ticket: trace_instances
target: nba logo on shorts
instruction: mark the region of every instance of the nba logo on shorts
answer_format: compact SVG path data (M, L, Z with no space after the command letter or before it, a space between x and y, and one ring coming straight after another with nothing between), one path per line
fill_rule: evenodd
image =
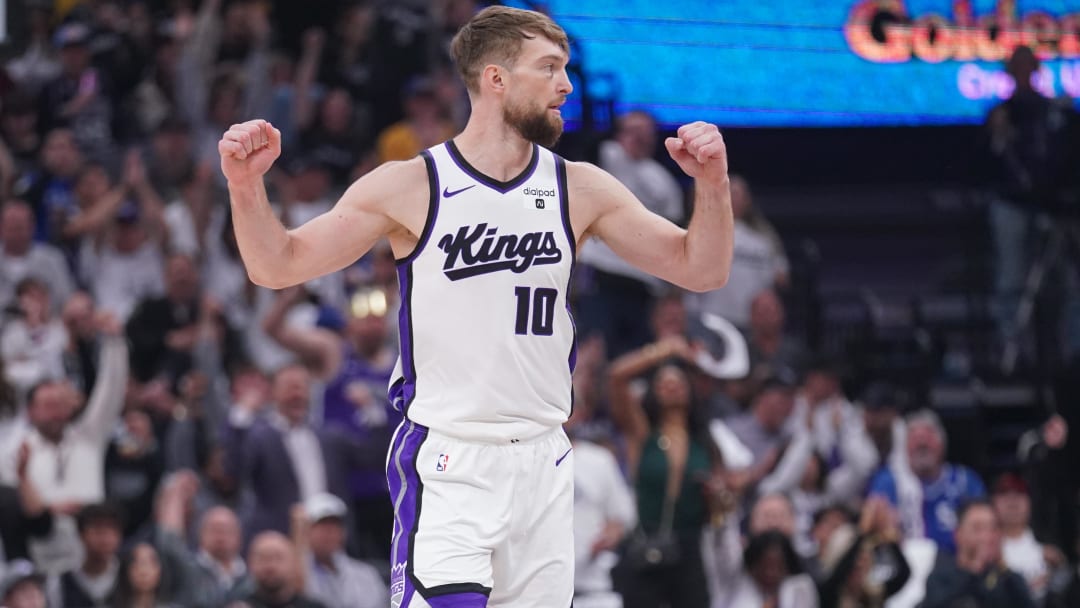
M439 472L445 471L448 466L448 454L440 454L437 461L436 467L436 471Z

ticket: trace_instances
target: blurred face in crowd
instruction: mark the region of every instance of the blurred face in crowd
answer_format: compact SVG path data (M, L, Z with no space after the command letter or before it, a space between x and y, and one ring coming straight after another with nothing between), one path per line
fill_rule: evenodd
M91 56L89 48L84 44L69 44L61 48L59 55L62 73L70 78L79 77L90 65Z
M677 409L685 410L689 408L691 395L690 390L690 382L686 373L678 367L673 365L664 365L656 374L653 381L656 397L662 411Z
M199 541L199 547L218 562L228 563L234 560L239 554L241 541L241 531L239 522L235 514L228 507L216 507L206 512L200 528Z
M784 497L780 495L766 495L756 502L751 512L749 527L750 534L754 535L769 531L778 531L790 538L794 536L795 530L795 517L790 502Z
M753 410L758 421L768 432L775 433L780 431L785 421L791 414L794 407L794 396L791 390L780 387L772 387L762 391L754 401Z
M747 181L739 175L732 175L729 179L729 185L731 197L733 214L736 219L745 217L752 205L752 198L750 189Z
M277 405L279 412L293 425L301 424L307 418L309 406L310 386L310 375L305 368L293 365L282 369L275 375L272 388L274 401Z
M330 192L332 177L327 167L317 164L312 164L299 171L293 178L296 200L303 202L316 202L325 199Z
M76 292L67 301L62 312L62 319L69 333L76 337L87 339L91 338L97 333L94 317L93 299L85 292Z
M996 563L1000 561L1002 538L999 521L993 509L989 506L980 504L968 508L964 513L955 532L955 537L958 557L969 560L976 555L990 556L990 563Z
M132 549L132 557L127 573L132 591L139 593L152 593L156 591L160 583L161 577L161 565L157 551L153 546L142 541Z
M849 523L846 515L838 509L834 508L828 510L822 514L814 525L811 531L811 535L819 548L824 548L835 531L843 524Z
M231 79L225 78L215 83L212 89L209 115L212 122L220 126L225 126L238 121L240 115L242 98L242 90L239 84Z
M132 254L139 250L146 241L146 233L138 217L115 221L112 233L112 244L116 251L121 254Z
M897 410L893 407L885 407L879 406L877 407L864 408L863 413L864 423L868 433L872 436L883 436L892 432L892 426L897 416Z
M335 554L343 550L346 536L344 524L340 519L331 517L323 519L312 524L309 531L309 542L312 553L317 560L327 561Z
M927 480L937 475L944 461L944 442L937 428L932 424L922 421L908 426L908 453L909 463L914 473L919 477Z
M772 591L778 589L781 584L788 574L783 552L779 546L772 546L764 551L760 558L750 567L749 573L761 589Z
M28 407L28 415L30 423L38 430L41 435L52 441L58 441L62 436L64 429L74 413L78 404L78 396L75 391L68 383L57 381L42 385L35 391Z
M87 209L108 193L112 185L110 177L104 167L98 164L90 164L81 171L76 181L74 190L79 206L83 209Z
M502 81L507 84L503 101L503 121L525 139L552 148L563 132L563 117L557 109L571 92L572 87L565 69L567 58L559 45L541 35L522 41L520 54Z
M0 599L6 608L47 608L47 600L41 583L35 580L28 580L18 584L7 592L4 597Z
M109 560L117 554L121 541L121 530L118 522L107 520L89 522L80 533L83 545L88 558L99 560Z
M816 370L807 373L803 386L803 390L808 400L812 404L817 404L836 395L840 388L838 378L833 374L829 372L820 370Z
M20 256L24 255L29 251L32 241L34 226L33 212L25 202L12 200L5 203L0 214L0 240L7 255Z
M189 301L197 297L199 277L193 261L190 257L180 254L174 254L167 260L165 271L166 290L169 298L177 302Z
M151 144L156 168L161 171L165 177L175 182L179 182L183 173L187 170L192 154L192 145L190 133L185 130L173 128L159 131L153 136Z
M657 302L653 311L651 321L654 338L658 340L668 337L681 335L685 333L687 323L686 310L681 300L677 298L665 298Z
M352 122L354 110L353 100L345 89L338 88L330 91L322 102L321 115L322 127L330 134L342 134L347 133Z
M345 47L355 47L363 45L370 37L371 30L375 16L374 4L353 5L347 8L341 18L337 32Z
M50 175L62 178L74 178L82 166L82 156L76 144L73 133L66 129L57 129L50 132L46 137L41 152L42 164Z
M296 562L292 545L282 534L274 532L266 532L259 535L253 540L249 553L248 564L259 591L270 596L277 596L288 593L292 586L296 571Z
M32 326L39 326L49 320L51 307L50 297L47 287L42 283L36 280L32 280L21 284L17 291L17 299L19 308L28 324Z
M997 493L992 497L993 505L1002 526L1008 529L1024 529L1030 524L1031 501L1027 494L1019 491L1011 490Z
M754 334L774 335L782 331L785 318L783 306L777 294L771 290L765 290L757 295L753 300L751 306L750 324Z
M29 138L33 140L37 125L37 111L31 106L15 109L5 108L0 125L4 137L14 146Z
M422 91L414 93L405 100L405 112L409 119L421 123L431 123L439 121L443 115L441 103L433 86Z
M652 118L644 112L630 112L619 119L618 128L616 139L622 146L628 155L635 160L639 160L651 157L656 149L656 127Z

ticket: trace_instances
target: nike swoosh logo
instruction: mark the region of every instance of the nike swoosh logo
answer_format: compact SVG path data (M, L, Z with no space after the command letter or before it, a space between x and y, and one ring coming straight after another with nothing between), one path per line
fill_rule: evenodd
M556 460L555 465L557 468L565 458L569 455L572 450L572 448L570 448L560 457Z
M444 187L443 196L445 198L449 198L461 193L474 187L475 187L475 184L450 192L447 188Z

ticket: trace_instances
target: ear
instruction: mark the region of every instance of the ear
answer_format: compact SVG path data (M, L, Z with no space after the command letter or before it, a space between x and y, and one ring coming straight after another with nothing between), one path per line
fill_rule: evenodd
M481 88L488 88L494 91L500 92L505 89L504 70L502 66L495 64L487 64L484 68L480 76L480 80Z

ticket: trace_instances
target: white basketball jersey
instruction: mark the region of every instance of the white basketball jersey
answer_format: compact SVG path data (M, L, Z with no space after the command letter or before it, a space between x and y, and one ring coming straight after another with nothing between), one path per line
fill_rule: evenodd
M421 153L427 165L431 196L425 228L413 253L397 263L402 306L399 315L401 356L391 381L390 398L414 422L465 440L504 442L533 438L566 421L571 409L571 373L576 359L574 327L566 297L576 248L568 217L565 161L550 151L534 145L532 159L521 175L507 182L496 181L470 166L451 141Z

